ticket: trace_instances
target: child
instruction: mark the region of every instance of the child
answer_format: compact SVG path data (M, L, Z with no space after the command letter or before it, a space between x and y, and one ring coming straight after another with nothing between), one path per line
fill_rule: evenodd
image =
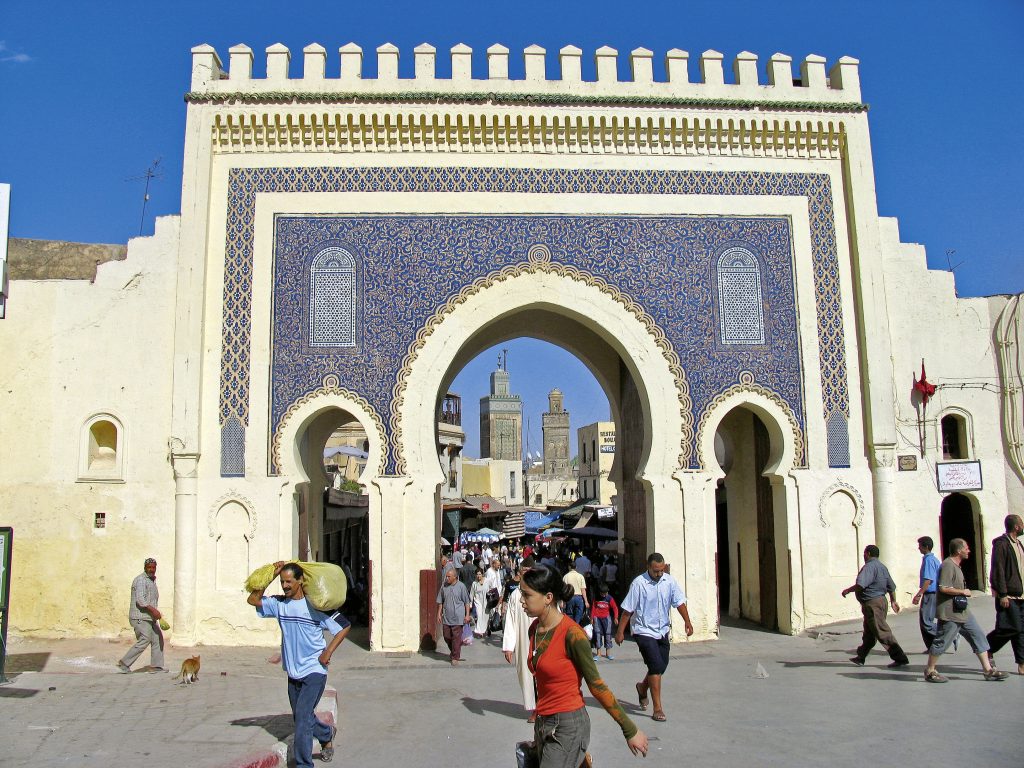
M593 625L592 643L594 647L593 652L594 659L599 658L602 645L605 649L605 659L613 660L612 650L613 628L618 624L619 610L614 598L609 594L609 586L603 582L599 582L597 586L597 599L591 603L591 618Z

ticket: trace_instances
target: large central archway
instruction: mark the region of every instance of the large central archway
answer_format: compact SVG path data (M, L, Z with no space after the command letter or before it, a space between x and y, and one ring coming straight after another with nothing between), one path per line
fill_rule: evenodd
M432 569L439 521L437 491L444 478L436 453L437 406L457 372L480 351L509 338L528 336L555 344L577 356L589 368L607 395L615 421L640 438L635 446L624 449L621 479L626 497L623 508L634 510L634 518L623 512L628 551L623 566L634 571L647 550L660 550L685 582L682 500L679 484L673 477L687 462L692 441L692 415L683 369L655 323L639 306L613 288L573 271L537 260L533 264L493 276L453 299L419 335L402 373L391 424L404 477L393 501L405 510L398 535L389 548L401 546L408 571ZM392 606L392 598L404 599L403 643L416 636L418 607L405 596L388 594L387 584L380 584L382 601ZM383 631L379 639L383 648L401 641Z

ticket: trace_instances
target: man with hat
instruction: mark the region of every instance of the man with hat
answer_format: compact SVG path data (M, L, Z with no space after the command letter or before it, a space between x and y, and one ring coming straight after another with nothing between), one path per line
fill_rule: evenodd
M123 658L116 663L120 673L129 673L131 666L143 652L148 645L151 649L150 672L166 672L164 665L164 639L159 624L162 615L158 608L159 594L155 581L156 577L157 561L153 558L147 558L144 563L144 571L132 581L129 621L136 635L136 642Z

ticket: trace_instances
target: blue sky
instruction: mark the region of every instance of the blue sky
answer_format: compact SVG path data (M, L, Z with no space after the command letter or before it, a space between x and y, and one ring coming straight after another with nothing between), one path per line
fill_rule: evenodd
M511 76L522 76L521 49L533 43L546 47L552 72L561 46L575 44L584 50L584 77L593 77L593 51L604 44L619 49L622 77L628 72L627 51L642 45L655 51L656 77L663 77L663 53L674 46L689 51L694 59L710 47L725 53L727 62L744 49L758 54L762 79L765 59L780 50L798 61L813 52L833 61L846 54L860 59L863 96L869 105L880 214L899 218L903 240L926 244L930 266L944 269L951 250L961 296L1024 291L1024 197L1019 193L1024 164L1019 132L1024 122L1024 4L1018 0L949 1L943 0L862 0L853 4L786 0L777 3L673 0L626 5L602 0L498 3L460 1L363 3L241 0L216 2L134 3L4 0L0 5L0 179L12 185L11 236L91 242L124 242L139 231L143 183L134 180L158 157L163 176L153 184L144 232L152 232L152 216L179 213L185 106L181 95L189 89L190 47L210 42L225 60L229 46L243 41L258 52L274 42L284 42L296 56L311 41L333 50L354 41L368 52L389 41L401 48L400 75L411 74L413 46L428 41L442 51L461 41L475 49L474 71L484 73L484 48L498 41L512 49ZM528 366L558 364L543 347L535 355L510 355L510 372L538 421L551 385L566 391L575 427L592 420L565 383L548 383L543 369ZM372 74L376 57L367 55L363 67ZM483 393L464 391L467 406ZM440 76L448 62L439 55ZM337 54L328 63L337 72Z

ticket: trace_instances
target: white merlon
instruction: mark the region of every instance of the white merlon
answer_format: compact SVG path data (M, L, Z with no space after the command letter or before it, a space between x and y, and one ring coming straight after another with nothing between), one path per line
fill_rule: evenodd
M653 83L653 51L642 47L632 50L630 58L632 78L635 83Z
M671 49L666 54L665 66L669 83L676 86L689 84L688 62L689 53L679 49Z
M505 45L496 44L491 46L487 49L488 71L488 78L494 80L496 79L503 80L508 80L508 68L509 50Z
M525 68L525 77L526 81L531 82L546 81L546 64L545 60L546 50L538 45L535 44L528 47L524 50Z
M220 80L223 74L221 61L214 48L207 44L202 44L192 48L192 69L191 86L193 90L212 82Z
M434 80L436 76L436 48L430 44L424 43L414 48L415 74L416 80Z
M341 81L347 83L352 83L362 79L362 48L354 43L349 43L339 48L340 62L341 67L340 76Z
M267 60L267 79L276 81L287 80L289 76L290 52L288 48L282 44L276 43L266 48Z
M325 80L326 70L326 48L320 44L312 43L303 49L304 58L303 61L303 79L313 82Z
M582 49L575 46L570 45L564 47L559 51L559 55L561 71L561 80L564 82L571 82L578 83L582 81L582 69L581 65Z
M801 65L801 80L804 87L808 87L817 90L823 90L827 87L825 66L826 60L824 57L812 54L806 57L804 61Z
M388 82L395 82L398 78L399 54L399 50L394 44L386 43L377 48L377 61L378 71L377 76L378 80Z
M787 55L780 53L776 53L770 57L768 67L768 79L769 85L777 88L790 89L793 87L792 64L793 58Z
M700 64L702 81L705 85L714 86L720 86L724 85L724 76L723 61L724 57L722 53L714 50L707 50L701 56Z
M465 44L460 43L451 48L451 77L452 81L461 82L470 81L472 77L471 64L472 66L472 48Z
M595 51L595 56L597 79L598 83L613 83L618 81L617 64L617 58L618 54L617 50L607 46L603 46Z
M758 86L757 60L758 60L756 55L748 51L743 51L737 55L734 61L733 68L735 81L738 85L749 86Z
M843 91L860 100L859 59L847 56L840 58L830 71L829 76L829 84L831 88Z
M758 57L750 51L740 51L733 60L733 82L726 82L723 53L710 49L699 55L700 74L691 76L688 52L671 48L665 55L665 81L655 80L652 51L642 46L629 51L629 74L619 79L619 52L605 45L594 51L596 75L592 81L582 78L583 49L569 44L558 51L558 71L547 72L545 48L532 44L523 51L525 69L523 79L511 79L510 49L498 43L486 49L486 75L473 77L473 49L462 43L450 48L451 76L443 87L465 94L505 96L541 95L593 98L645 98L772 101L814 104L860 104L859 61L843 56L827 72L825 58L810 54L800 65L799 80L794 80L792 58L779 52L771 56L766 65L767 84L760 80ZM253 79L253 51L246 45L235 45L229 51L229 68L226 76L214 49L206 44L192 49L192 91L196 94L244 93L256 97L285 90L299 94L306 90L327 99L333 93L380 95L434 93L438 90L436 47L425 43L413 49L415 63L413 76L399 77L400 48L388 43L377 48L377 76L364 79L362 68L363 49L353 42L340 47L340 76L326 77L326 48L316 43L304 48L303 72L290 74L290 50L279 43L266 48L266 78Z
M229 79L232 81L248 81L252 79L253 57L253 51L248 45L240 44L231 47L229 50Z

